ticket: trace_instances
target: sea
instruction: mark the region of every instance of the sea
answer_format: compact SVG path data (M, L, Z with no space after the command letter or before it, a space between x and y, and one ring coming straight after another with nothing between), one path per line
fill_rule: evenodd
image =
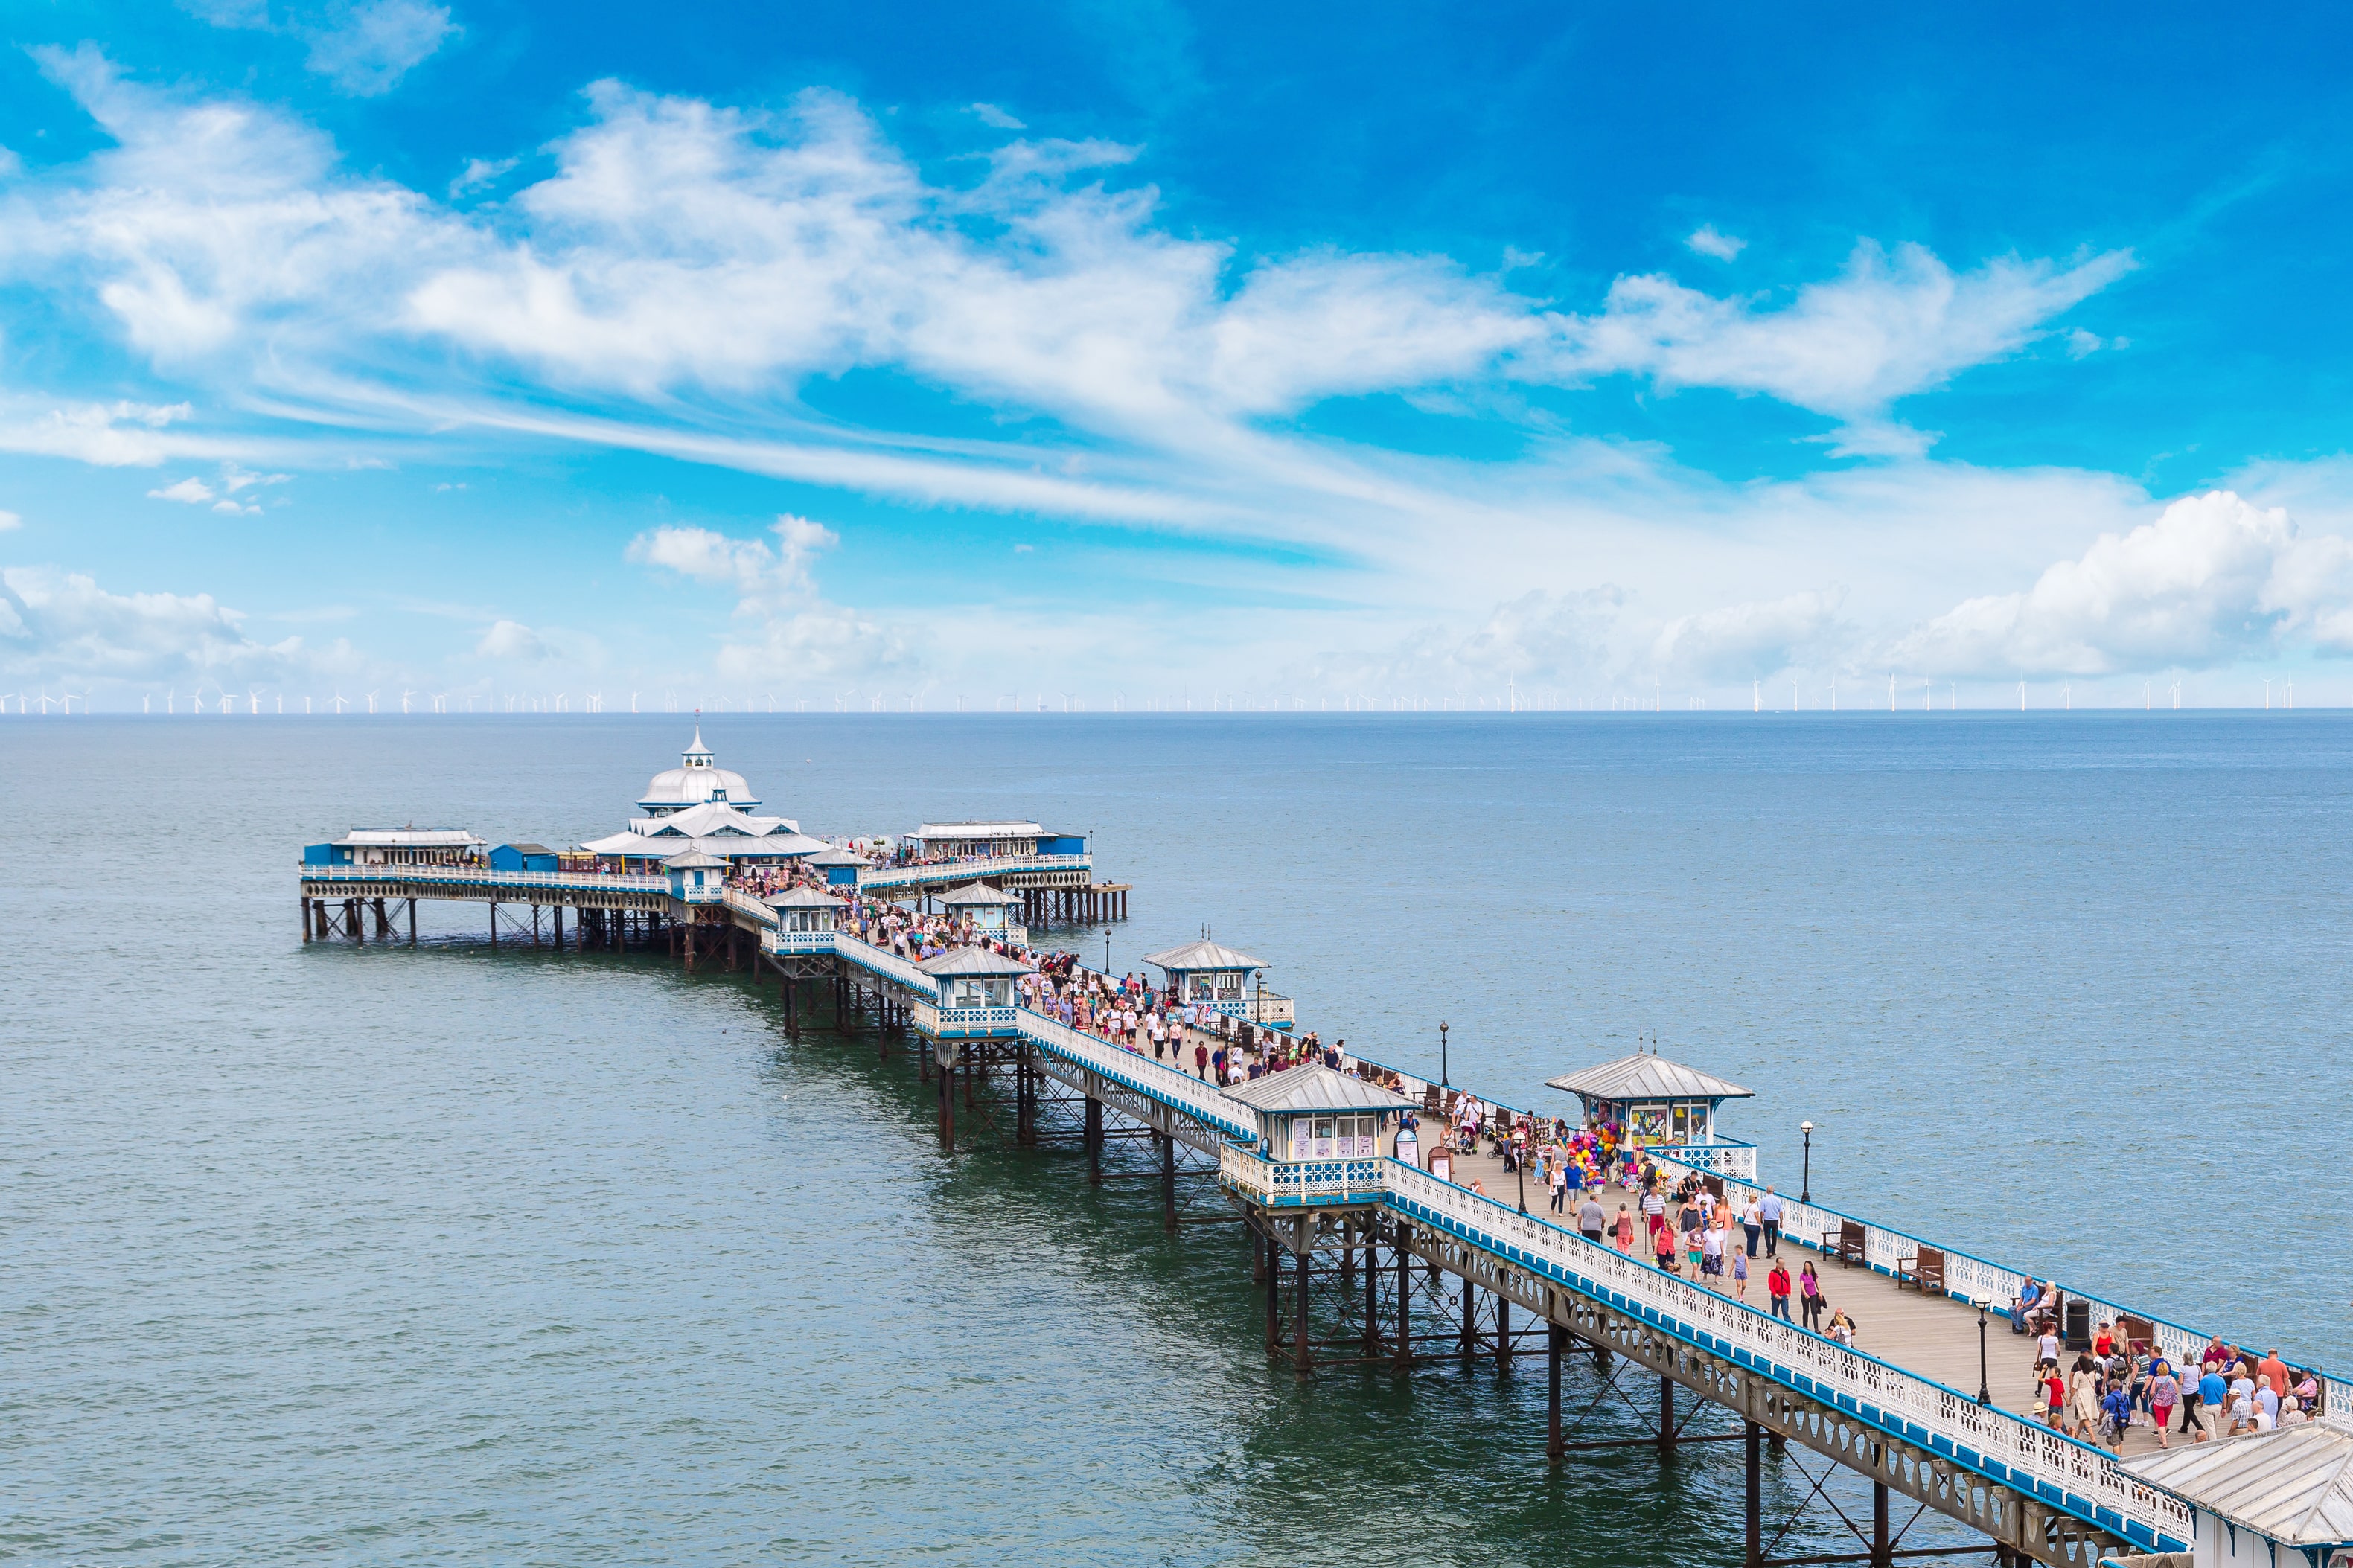
M908 1052L784 1026L774 988L658 957L491 948L480 907L427 905L417 947L302 942L295 877L301 847L356 826L447 826L557 846L617 830L695 721L670 715L9 718L0 740L0 1563L110 1564L1173 1563L1711 1564L1740 1557L1740 1446L1599 1451L1546 1466L1542 1364L1293 1375L1265 1360L1245 1240L1233 1225L1162 1231L1155 1182L1089 1183L1075 1148L1016 1151L981 1127L947 1157ZM1760 1145L1765 1176L1880 1221L2328 1367L2353 1365L2353 1164L2343 1153L2353 1105L2353 716L2332 712L1939 712L1910 714L707 714L702 738L778 812L818 836L903 831L926 819L1018 816L1092 837L1099 877L1134 884L1130 920L1041 934L1117 970L1204 931L1256 955L1321 1036L1409 1069L1451 1079L1525 1106L1568 1108L1545 1079L1646 1047L1749 1088L1721 1130ZM1767 1466L1778 1553L1852 1550L1857 1489L1794 1451ZM1583 1437L1647 1431L1657 1394L1577 1367L1571 1393ZM1964 1540L1930 1517L1911 1542Z

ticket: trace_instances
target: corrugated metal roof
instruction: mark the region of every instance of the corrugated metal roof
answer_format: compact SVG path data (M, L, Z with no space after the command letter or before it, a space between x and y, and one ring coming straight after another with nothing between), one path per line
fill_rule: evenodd
M2141 1456L2125 1462L2121 1468L2201 1509L2284 1545L2313 1547L2353 1544L2353 1436L2314 1421L2271 1432L2200 1443Z
M1307 1068L1279 1071L1224 1090L1228 1098L1261 1111L1285 1113L1391 1110L1407 1108L1415 1103L1379 1086L1318 1063Z
M424 847L487 846L486 842L467 830L452 828L417 829L404 828L393 830L351 830L334 844L346 847Z
M807 864L819 867L853 866L862 866L867 863L862 858L846 849L836 847L829 847L807 856Z
M786 891L764 898L761 902L777 908L802 908L823 907L839 910L843 906L841 900L814 889L805 888L795 888Z
M980 947L960 947L917 964L924 973L936 976L1018 975L1032 972L1031 965Z
M696 848L690 847L682 853L671 857L660 862L665 868L673 870L692 869L724 868L730 864L726 860Z
M1227 970L1254 970L1267 967L1263 961L1225 947L1206 938L1185 945L1145 956L1142 962L1172 972L1188 972Z
M1751 1098L1750 1090L1708 1074L1651 1055L1636 1054L1546 1080L1548 1086L1592 1100L1631 1100Z
M923 823L911 837L920 840L943 839L970 839L997 837L1033 837L1044 836L1044 830L1036 822L1010 820Z
M1022 900L1017 896L1008 894L984 882L966 885L945 895L937 901L944 905L958 907L997 907L1018 904Z

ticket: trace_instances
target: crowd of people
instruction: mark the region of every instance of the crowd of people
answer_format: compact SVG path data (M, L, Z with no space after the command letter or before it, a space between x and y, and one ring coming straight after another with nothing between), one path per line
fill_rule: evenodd
M2287 1366L2274 1348L2258 1358L2213 1336L2194 1362L2175 1360L2147 1340L2128 1337L2113 1321L2099 1321L2089 1346L2067 1360L2059 1323L2059 1293L2046 1283L2029 1279L2011 1306L2012 1326L2038 1342L2034 1368L2036 1405L2047 1426L2120 1452L2127 1432L2136 1425L2151 1428L2160 1448L2180 1436L2194 1443L2270 1431L2312 1420L2320 1389L2316 1374Z

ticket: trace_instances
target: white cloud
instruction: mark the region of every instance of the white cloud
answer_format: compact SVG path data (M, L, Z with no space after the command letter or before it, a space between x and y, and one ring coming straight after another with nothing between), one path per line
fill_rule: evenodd
M1704 224L1685 239L1686 247L1694 252L1725 261L1733 260L1746 245L1746 240L1721 234L1712 224Z
M453 199L491 184L518 165L520 160L512 157L501 160L470 159L462 173L449 184L448 193Z
M1025 123L996 105L986 102L975 102L970 107L971 112L984 124L995 129L1018 131L1027 129Z
M18 528L22 522L21 515L12 510L0 510L0 531L6 531Z
M2072 330L2066 336L2065 342L2069 357L2081 360L2106 346L2101 338L2081 328Z
M191 504L201 504L214 500L216 494L203 479L192 476L147 492L149 498Z
M153 405L124 402L110 404L80 404L28 415L0 411L0 450L69 458L100 467L154 467L172 456L207 451L215 442L164 435L166 426L191 415L189 405Z
M2080 558L2053 563L2027 592L1969 598L1897 641L1891 658L1897 668L1955 675L2086 676L2217 665L2272 652L2297 634L2326 652L2353 651L2353 544L2337 535L2304 535L2281 508L2258 509L2229 490L2176 500L2156 520L2122 533L2103 533Z
M1936 386L1966 368L2009 356L2032 339L2051 318L2118 278L2134 264L2126 252L2110 252L2070 267L2004 257L1960 275L1919 245L1898 246L1893 255L1868 241L1856 247L1841 278L1802 287L1789 306L1762 310L1750 300L1714 298L1655 275L1621 278L1612 286L1603 313L1577 321L1561 363L1569 368L1649 375L1662 387L1707 386L1766 395L1845 420L1873 420L1897 399Z
M359 96L376 96L389 90L411 69L431 56L456 32L448 7L425 4L420 0L366 0L338 10L331 26L311 33L309 68L330 78L345 91Z
M813 577L813 556L839 540L831 531L805 518L781 514L770 530L776 542L741 539L694 526L663 526L636 537L627 550L628 558L706 583L729 584L736 594L735 617L757 624L756 641L728 641L719 648L714 668L729 679L805 680L858 679L910 673L920 666L904 635L875 619L823 600Z
M16 678L155 681L195 678L216 680L275 680L308 667L299 637L265 647L241 630L242 617L207 595L111 594L87 575L62 574L45 568L0 568L0 670Z
M549 657L549 649L541 637L530 627L511 619L499 619L477 643L476 653L486 658L531 661L542 660Z
M1842 588L1801 592L1771 601L1745 603L1680 616L1668 624L1654 643L1654 661L1661 667L1709 682L1738 683L1770 677L1799 662L1810 649L1818 649L1838 628L1838 613L1846 595Z

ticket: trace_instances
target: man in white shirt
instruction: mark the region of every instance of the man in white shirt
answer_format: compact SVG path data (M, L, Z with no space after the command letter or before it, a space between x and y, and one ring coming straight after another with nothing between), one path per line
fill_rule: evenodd
M1767 1258L1778 1257L1778 1245L1786 1205L1769 1184L1757 1206Z

